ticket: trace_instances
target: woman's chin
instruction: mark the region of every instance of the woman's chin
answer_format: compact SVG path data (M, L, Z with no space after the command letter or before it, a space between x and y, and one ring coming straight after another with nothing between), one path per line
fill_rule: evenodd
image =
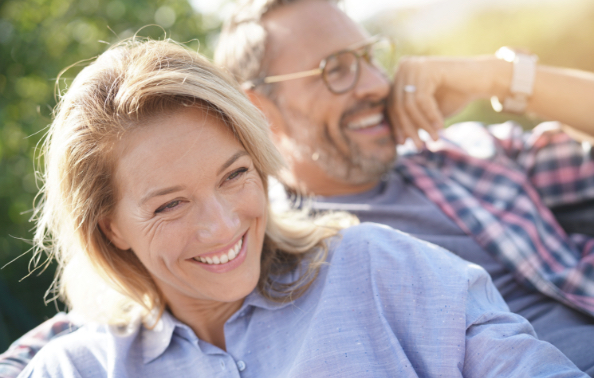
M244 300L256 288L258 283L259 275L255 275L254 277L247 277L234 284L228 285L220 285L220 287L212 290L209 296L213 301L225 303L231 303Z

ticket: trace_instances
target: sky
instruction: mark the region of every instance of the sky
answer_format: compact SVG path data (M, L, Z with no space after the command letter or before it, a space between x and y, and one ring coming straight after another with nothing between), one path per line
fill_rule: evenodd
M343 0L345 3L345 11L354 19L358 21L362 21L381 11L389 9L408 8L415 8L424 7L433 3L452 4L453 10L454 11L466 8L470 10L498 7L503 7L507 8L520 6L528 4L558 3L561 4L566 0Z
M358 21L362 21L383 10L392 9L417 7L421 7L429 5L433 3L455 3L457 7L466 6L470 8L494 6L505 7L515 6L532 3L540 3L547 2L552 3L556 2L561 3L566 0L343 0L345 11L354 19ZM192 5L197 11L207 14L217 14L222 20L233 6L234 0L189 0Z
M345 10L349 15L352 18L358 21L362 21L383 10L390 9L404 8L417 7L440 1L441 0L344 0L345 5L344 6Z
M357 21L361 21L384 9L392 9L397 8L419 6L443 0L343 0L345 4L345 9L349 15ZM227 0L189 0L193 7L201 13L212 14L216 13L224 15L229 9L229 4L234 2Z

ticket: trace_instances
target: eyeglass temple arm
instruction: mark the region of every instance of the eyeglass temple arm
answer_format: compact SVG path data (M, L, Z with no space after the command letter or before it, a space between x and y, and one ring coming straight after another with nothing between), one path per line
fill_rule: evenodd
M262 84L267 84L289 80L321 74L323 70L320 68L310 70L296 73L279 75L271 76L254 80L249 80L242 83L241 86L243 90L248 90L253 89L258 86Z
M289 74L270 76L264 78L262 82L267 84L272 83L289 80L301 78L321 74L323 69L319 68L301 72Z

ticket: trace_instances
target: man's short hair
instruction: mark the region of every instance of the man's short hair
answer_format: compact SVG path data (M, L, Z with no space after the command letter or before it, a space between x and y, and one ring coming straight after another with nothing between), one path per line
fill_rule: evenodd
M267 75L267 64L273 55L271 51L267 51L268 34L262 22L265 15L278 8L305 0L245 0L238 3L233 13L224 23L214 57L217 65L226 69L241 83ZM272 93L272 84L267 84L259 87L261 92L269 97ZM341 0L323 0L337 3Z

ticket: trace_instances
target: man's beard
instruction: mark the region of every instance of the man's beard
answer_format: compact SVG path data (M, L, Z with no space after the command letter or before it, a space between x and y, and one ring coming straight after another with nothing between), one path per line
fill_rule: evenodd
M286 124L291 128L291 146L283 146L290 151L293 156L286 158L305 159L312 159L330 177L352 185L360 185L377 181L392 168L395 162L395 158L382 161L376 156L367 156L360 150L359 146L346 135L343 127L339 127L340 138L347 147L347 152L342 151L332 138L327 124L317 125L304 113L281 105L279 108ZM360 110L377 106L377 104L362 104L342 114L341 120L347 116ZM390 144L395 145L394 138L392 134L377 141L378 148Z

